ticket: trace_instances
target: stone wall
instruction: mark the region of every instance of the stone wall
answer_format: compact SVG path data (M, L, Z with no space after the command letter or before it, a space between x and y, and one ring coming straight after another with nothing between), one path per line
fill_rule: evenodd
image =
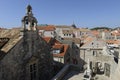
M3 59L0 61L0 80L30 80L30 71L29 71L30 69L29 69L29 64L31 64L32 63L32 60L31 60L34 56L35 60L37 60L37 72L38 72L37 77L35 80L43 80L44 79L44 80L50 80L50 78L51 78L54 71L51 70L54 70L52 69L52 56L50 55L50 51L49 50L50 50L49 47L46 42L41 37L38 37L38 35L36 34L36 32L28 32L28 33L26 33L27 34L27 38L25 39L22 38L20 41L17 42L17 44L8 51L7 53L4 52L4 54L7 54L3 57ZM31 41L31 36L30 35L32 35L32 43L30 42ZM28 48L27 49L24 49L25 48L25 46L27 47L28 46ZM30 47L31 44L33 45ZM23 41L26 40L26 42ZM29 51L29 49L31 49L31 50ZM32 50L32 52L30 52ZM30 48L33 48L33 49ZM26 45L27 44L27 46Z

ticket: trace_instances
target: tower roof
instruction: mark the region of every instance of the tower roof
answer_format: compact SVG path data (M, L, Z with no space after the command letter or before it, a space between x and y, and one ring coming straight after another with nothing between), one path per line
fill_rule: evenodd
M73 22L72 27L76 28L76 26Z
M32 8L30 4L27 6L27 13L32 11Z

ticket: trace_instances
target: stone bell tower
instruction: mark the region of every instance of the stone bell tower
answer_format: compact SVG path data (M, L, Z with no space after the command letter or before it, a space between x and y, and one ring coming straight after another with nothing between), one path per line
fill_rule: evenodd
M31 72L30 74L29 71L31 69L27 69L26 72L26 74L29 74L26 78L25 80L50 80L50 79L52 76L53 69L52 68L52 61L53 59L51 54L50 53L50 47L48 45L42 38L39 34L37 28L37 19L33 16L32 9L32 8L29 4L27 7L26 14L23 18L21 22L22 22L22 24L23 30L22 28L23 35L23 39L22 46L23 44L22 48L23 46L22 54L25 54L23 59L24 59L25 62L29 61L28 62L30 63L27 63L27 66L36 64L37 65L36 68L36 74L32 73L35 74L31 76ZM33 78L35 77L36 79Z
M26 9L26 14L23 18L22 21L22 25L25 31L26 30L31 30L35 31L36 30L37 22L36 18L34 17L32 12L32 8L29 4Z
M26 15L22 18L21 23L22 21L22 30L23 34L22 32L23 36L23 43L24 51L22 52L27 53L26 57L30 57L33 53L35 53L36 48L34 47L36 44L35 38L36 39L38 40L39 37L38 32L36 26L37 28L37 19L33 16L32 9L31 5L28 5L26 9Z

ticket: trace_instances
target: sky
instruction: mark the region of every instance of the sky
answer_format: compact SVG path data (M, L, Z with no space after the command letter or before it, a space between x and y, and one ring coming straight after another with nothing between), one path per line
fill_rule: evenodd
M85 27L89 28L96 27L111 27L111 28L120 26L120 0L0 0L0 27L6 28L19 27L21 26L21 20L23 16L24 16L26 12L26 8L29 3L32 7L34 16L37 18L38 22L38 24L43 24L60 25L71 25L74 23L75 23L77 27Z

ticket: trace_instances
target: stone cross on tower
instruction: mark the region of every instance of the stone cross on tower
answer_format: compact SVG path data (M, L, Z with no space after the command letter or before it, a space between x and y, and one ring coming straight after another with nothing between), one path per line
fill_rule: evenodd
M32 12L32 8L29 4L27 7L26 14L23 18L22 21L22 25L24 30L31 30L35 31L36 30L37 22L36 18L33 16Z

